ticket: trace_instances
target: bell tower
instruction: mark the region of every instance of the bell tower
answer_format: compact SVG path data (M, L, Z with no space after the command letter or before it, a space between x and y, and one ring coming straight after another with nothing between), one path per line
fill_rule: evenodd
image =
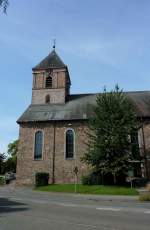
M64 104L66 101L66 97L69 95L70 91L70 87L71 83L69 74L67 66L66 66L57 54L55 50L55 46L54 45L52 52L36 66L32 69L33 73L33 77L32 98L32 104Z

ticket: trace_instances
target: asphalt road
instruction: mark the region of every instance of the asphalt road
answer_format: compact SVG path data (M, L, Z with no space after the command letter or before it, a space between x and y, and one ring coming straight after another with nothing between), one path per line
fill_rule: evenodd
M103 230L150 230L150 203L142 203L138 202L136 197L134 198L127 197L101 196L83 195L47 193L37 192L27 188L16 188L9 186L0 187L0 230L29 230L31 229L42 230Z

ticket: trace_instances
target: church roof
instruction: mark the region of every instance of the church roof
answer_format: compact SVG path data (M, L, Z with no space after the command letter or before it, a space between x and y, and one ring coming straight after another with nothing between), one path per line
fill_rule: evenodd
M32 69L35 70L42 69L57 68L65 68L66 66L58 55L54 49L50 54L37 65Z
M34 105L30 105L20 118L19 118L17 122L20 123L38 121L58 121L79 120L86 120L90 117L92 116L92 106L95 105L96 101L97 94L79 94L75 95L71 95L68 97L68 101L64 104L56 104ZM150 91L138 91L134 92L127 92L125 93L129 98L135 106L138 118L139 117L149 117L150 119Z

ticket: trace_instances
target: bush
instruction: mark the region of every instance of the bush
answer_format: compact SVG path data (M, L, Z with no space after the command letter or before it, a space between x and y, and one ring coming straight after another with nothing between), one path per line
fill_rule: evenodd
M93 172L85 176L82 176L81 181L83 185L114 185L113 178L112 174L108 173L108 174L103 175L99 172ZM125 180L125 176L124 174L120 174L115 178L117 178L117 182L116 185L123 186L121 185L125 186L126 185Z
M132 181L133 187L145 187L149 180L146 178L137 178Z
M40 186L44 186L48 185L49 177L49 173L43 172L37 172L35 176L35 183L36 187Z
M5 184L5 180L3 176L0 176L0 185L1 185Z
M150 192L148 193L142 194L139 196L139 200L142 201L150 201Z
M102 184L102 177L99 175L97 175L93 173L85 176L82 176L81 181L83 185L98 185Z
M148 182L146 186L146 188L148 191L149 193L150 191L150 182Z

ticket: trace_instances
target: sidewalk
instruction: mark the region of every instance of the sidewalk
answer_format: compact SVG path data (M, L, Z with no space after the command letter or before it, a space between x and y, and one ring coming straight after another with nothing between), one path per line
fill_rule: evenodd
M15 183L14 182L7 185L0 187L0 191L5 193L15 193L22 194L22 192L25 193L33 195L34 194L39 195L44 198L44 197L48 197L50 196L51 198L58 197L67 199L67 198L71 199L71 198L87 200L96 201L104 201L129 202L137 202L139 197L137 194L137 196L119 195L100 195L88 194L70 193L52 192L48 192L36 191L32 188L34 187L19 186L21 187L15 185ZM146 188L142 188L137 190L141 193L146 192Z

